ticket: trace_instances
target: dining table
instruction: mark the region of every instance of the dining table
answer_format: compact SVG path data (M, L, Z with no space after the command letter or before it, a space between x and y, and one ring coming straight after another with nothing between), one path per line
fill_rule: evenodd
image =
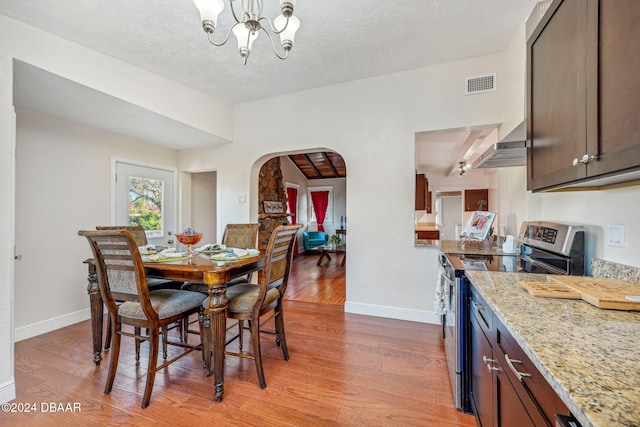
M246 256L234 260L222 261L213 260L209 254L196 254L186 259L174 260L169 258L160 262L151 260L143 256L143 263L146 277L204 284L208 286L209 302L203 311L203 323L204 331L203 344L204 348L211 348L213 361L214 393L216 401L220 401L224 392L224 369L227 301L226 294L226 283L232 278L249 274L264 269L264 255ZM103 302L98 285L96 266L93 259L88 259L83 262L88 266L88 291L90 302L94 362L98 367L102 359L103 314L104 316Z

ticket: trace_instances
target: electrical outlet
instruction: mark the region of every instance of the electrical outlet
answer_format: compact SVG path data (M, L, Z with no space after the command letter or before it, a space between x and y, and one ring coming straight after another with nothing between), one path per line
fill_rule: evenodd
M607 245L617 247L625 247L624 225L622 224L607 224Z

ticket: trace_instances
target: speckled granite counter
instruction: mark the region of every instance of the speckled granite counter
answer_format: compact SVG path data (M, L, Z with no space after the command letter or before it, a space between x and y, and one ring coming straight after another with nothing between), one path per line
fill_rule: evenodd
M533 297L516 283L520 280L545 280L545 276L525 273L508 273L477 271L466 271L467 276L517 341L528 356L578 420L585 427L595 426L608 427L615 426L640 427L640 312L629 312L599 309L583 301Z
M459 241L455 240L443 240L439 242L440 251L444 253L463 254L471 254L494 255L502 255L503 253L501 249L492 248L487 245L474 243L465 243L462 247L458 247Z

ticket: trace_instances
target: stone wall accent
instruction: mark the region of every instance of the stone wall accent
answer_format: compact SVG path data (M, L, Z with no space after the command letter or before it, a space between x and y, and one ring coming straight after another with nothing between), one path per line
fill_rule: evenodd
M281 169L280 157L276 157L267 161L260 170L258 188L258 208L260 228L259 231L259 248L261 252L265 252L269 238L274 229L280 225L284 225L288 224L288 218L286 214L286 207L287 199L284 181ZM274 201L281 202L284 210L284 212L276 214L272 213L268 214L264 212L264 201Z

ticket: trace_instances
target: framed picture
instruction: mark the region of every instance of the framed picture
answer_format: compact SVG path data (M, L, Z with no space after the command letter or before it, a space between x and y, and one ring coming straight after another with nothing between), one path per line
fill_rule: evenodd
M272 201L265 201L263 202L264 208L264 213L284 213L283 204L282 202Z
M496 214L495 212L475 211L469 218L463 230L461 237L473 238L483 240L487 237L489 231L495 218Z

